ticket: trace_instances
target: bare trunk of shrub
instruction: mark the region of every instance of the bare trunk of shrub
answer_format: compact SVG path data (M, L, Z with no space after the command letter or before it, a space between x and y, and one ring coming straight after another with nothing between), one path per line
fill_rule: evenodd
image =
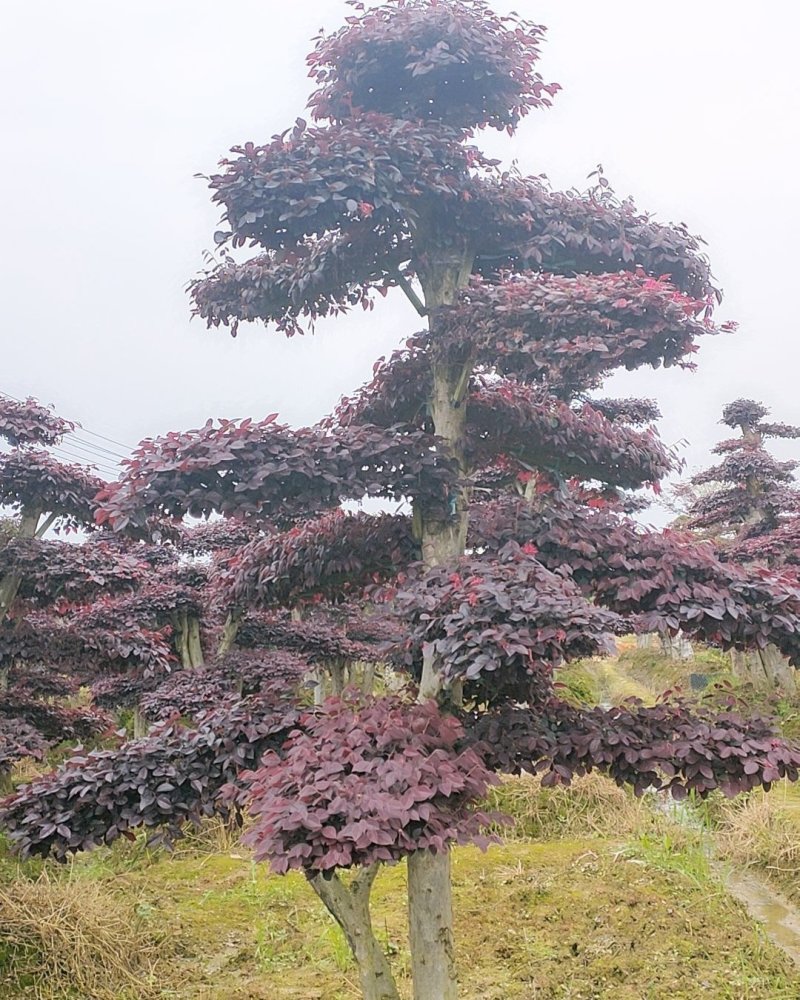
M336 873L329 880L318 874L309 880L311 885L341 928L357 964L363 1000L401 1000L387 959L374 935L369 909L370 893L379 866L375 864L361 870L347 886Z

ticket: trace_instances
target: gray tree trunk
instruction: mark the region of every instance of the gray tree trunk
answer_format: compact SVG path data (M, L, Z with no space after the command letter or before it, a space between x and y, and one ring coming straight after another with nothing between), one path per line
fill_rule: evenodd
M418 851L408 857L408 871L410 926L410 950L415 1000L457 1000L458 988L454 951L450 858L449 853L434 854L429 851Z
M760 689L779 690L790 694L797 690L795 671L788 661L774 645L770 644L763 650L731 650L731 667L735 677Z
M662 653L669 658L676 661L685 661L694 659L694 652L691 642L681 633L675 636L673 636L666 632L660 634L661 649Z
M149 724L141 708L137 705L134 709L133 714L133 738L138 739L146 736L149 729Z
M13 571L0 578L0 622L8 614L15 600L22 582L22 575ZM37 508L27 508L22 511L17 537L29 539L36 538L39 525L39 521L42 512Z
M217 649L216 657L221 657L228 653L234 646L242 616L240 612L231 612L224 623Z
M414 235L432 342L432 392L428 407L434 432L443 442L446 453L455 460L464 481L468 472L465 458L467 409L466 400L474 362L469 356L456 360L436 356L436 308L455 303L458 294L469 282L474 256L470 247L451 233L443 233L426 219L426 213L421 211L416 222ZM458 987L454 958L454 945L449 852L436 855L423 850L408 857L408 890L409 924L414 1000L457 1000ZM415 507L415 522L419 528L423 562L428 568L453 562L464 554L468 527L468 491L463 482L455 485L449 498L449 509L445 512ZM460 685L452 685L446 692L436 657L432 652L424 657L419 696L420 702L437 697L441 702L459 706L461 700Z
M311 885L341 928L357 964L361 988L364 1000L401 1000L387 959L374 934L369 909L370 892L379 866L376 864L362 869L347 886L335 873L329 880L320 875L309 879Z
M189 664L194 669L200 668L204 666L204 657L201 640L200 627L200 619L195 615L187 615L186 625L187 631L187 648Z

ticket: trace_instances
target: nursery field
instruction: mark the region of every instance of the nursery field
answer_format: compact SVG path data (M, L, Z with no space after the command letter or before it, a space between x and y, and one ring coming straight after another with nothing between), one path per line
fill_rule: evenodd
M489 0L308 0L294 4L144 5L135 18L70 9L62 19L33 16L11 89L15 206L10 333L0 394L0 1000L800 1000L800 423L793 411L791 300L786 205L765 111L792 89L745 65L762 56L774 71L773 31L755 46L748 18L738 53L718 26L640 6L633 30L613 5L551 5L559 43L550 51L546 27ZM716 152L707 123L729 121L731 108L763 162ZM743 320L746 334L732 365L718 354ZM653 196L651 209L611 182L601 157L631 189ZM215 222L200 216L192 178L205 184ZM675 74L675 57L705 71Z

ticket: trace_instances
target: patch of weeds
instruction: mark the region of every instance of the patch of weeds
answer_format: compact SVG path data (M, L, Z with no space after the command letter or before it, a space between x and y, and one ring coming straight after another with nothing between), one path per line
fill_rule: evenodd
M647 865L662 872L677 874L690 880L698 886L704 885L713 880L709 856L708 846L702 833L697 831L683 830L674 832L640 833L628 848L627 856L634 860L639 859Z

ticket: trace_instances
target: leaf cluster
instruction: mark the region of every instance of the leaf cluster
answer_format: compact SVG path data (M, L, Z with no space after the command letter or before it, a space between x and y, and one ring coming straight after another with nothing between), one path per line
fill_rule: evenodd
M451 844L489 843L483 831L492 818L478 808L496 778L475 750L463 746L463 726L452 716L441 714L435 704L411 705L385 697L360 705L350 700L330 700L322 710L304 716L279 753L267 754L257 772L247 778L250 813L256 820L244 837L258 860L268 860L276 873L298 868L310 875L358 865L397 861L417 850L445 851Z

